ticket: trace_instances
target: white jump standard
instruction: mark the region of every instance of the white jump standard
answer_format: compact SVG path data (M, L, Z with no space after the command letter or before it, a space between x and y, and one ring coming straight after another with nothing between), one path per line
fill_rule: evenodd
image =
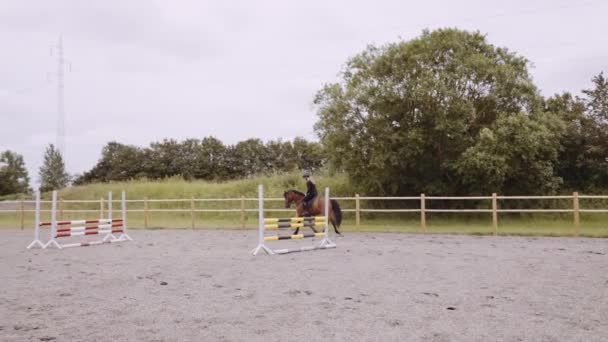
M35 239L27 248L29 249L35 246L38 246L44 249L52 245L60 249L71 247L78 247L125 241L133 241L126 232L126 197L123 190L121 204L122 214L122 218L112 218L112 192L108 194L108 219L76 220L56 221L57 201L57 192L53 191L52 198L51 221L45 222L40 222L40 193L36 192ZM59 243L58 239L79 236L88 236L90 235L105 235L102 240L63 244ZM40 240L40 228L50 227L50 240L45 244ZM114 234L120 234L117 238Z
M252 254L257 255L261 250L271 255L305 251L320 249L335 248L336 244L329 239L329 188L325 188L325 216L321 217L305 217L283 218L264 218L263 191L263 186L259 184L258 191L258 199L259 205L258 209L259 215L258 242L258 246L252 250ZM272 241L287 240L309 238L314 238L317 237L322 237L322 239L317 245L303 247L292 249L272 249L266 245L266 241ZM291 228L316 227L323 226L323 232L282 236L265 236L265 229L286 229Z

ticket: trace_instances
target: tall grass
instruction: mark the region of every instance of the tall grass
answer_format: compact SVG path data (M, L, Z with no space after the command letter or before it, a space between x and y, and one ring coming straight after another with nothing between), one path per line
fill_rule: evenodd
M171 178L163 180L137 180L126 182L97 183L88 185L70 187L59 192L59 196L65 199L98 199L106 196L108 191L112 191L116 194L123 190L127 192L127 197L141 199L145 197L166 199L179 198L187 199L192 197L197 198L234 198L242 196L249 197L257 197L257 190L258 184L263 184L265 189L265 197L281 197L284 190L292 188L305 190L305 183L298 172L268 176L262 176L245 179L221 182L198 181L187 181L180 178ZM314 177L319 188L330 187L332 192L332 196L352 195L351 186L346 175L337 175L332 177L324 176ZM44 196L49 198L49 193Z

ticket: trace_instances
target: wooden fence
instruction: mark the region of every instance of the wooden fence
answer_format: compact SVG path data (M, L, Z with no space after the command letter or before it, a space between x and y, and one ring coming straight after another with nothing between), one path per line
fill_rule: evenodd
M451 197L445 196L427 196L423 193L419 196L399 197L365 197L357 194L353 197L331 197L341 201L354 201L354 209L343 209L343 212L351 212L355 214L355 224L358 228L361 223L361 213L420 213L420 227L422 232L427 232L426 213L491 213L494 235L498 235L498 218L500 213L571 213L573 222L573 235L578 236L581 228L580 219L580 213L608 213L608 208L581 208L579 199L597 199L604 200L608 199L608 195L580 195L576 191L571 195L549 196L500 196L495 193L490 196ZM149 213L160 212L190 213L191 227L195 228L195 213L240 213L240 224L244 229L247 212L257 212L257 209L246 208L246 202L259 200L255 198L247 198L242 196L237 198L205 198L173 199L127 199L127 213L143 213L144 228L148 228ZM103 217L107 206L107 200L101 198L97 200L67 200L59 199L58 204L58 219L63 219L64 213L86 213L97 212L99 217ZM498 205L498 200L571 200L571 207L558 209L501 209ZM437 200L482 201L489 201L488 209L433 209L427 208L427 204ZM26 213L35 212L31 208L34 202L30 200L22 200L18 201L0 201L0 213L19 213L20 226L23 230ZM367 209L361 207L361 201L414 201L419 202L418 208ZM195 204L202 202L237 202L241 204L237 208L203 209L197 208ZM170 203L172 202L190 203L189 209L149 209L149 203ZM64 209L67 203L99 203L99 209ZM293 209L275 209L267 208L265 212L289 212L293 213ZM129 203L143 203L143 209L128 209ZM265 198L265 201L272 202L284 201L284 198ZM50 203L50 201L41 201L41 203ZM40 210L45 213L51 210ZM116 203L121 202L114 199Z

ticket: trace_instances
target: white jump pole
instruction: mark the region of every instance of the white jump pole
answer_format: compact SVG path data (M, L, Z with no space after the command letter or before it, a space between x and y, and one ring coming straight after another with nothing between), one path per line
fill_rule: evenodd
M132 241L132 239L127 233L127 218L126 197L126 192L122 191L121 197L122 227L123 232L122 233L119 238L119 240L127 240Z
M36 190L35 199L35 216L34 239L27 247L27 249L30 249L35 246L39 246L40 248L44 248L44 244L40 241L40 192Z
M110 219L111 220L113 215L112 210L113 207L112 202L112 192L109 192L108 195L108 219Z
M126 210L126 195L125 191L122 191L121 196L121 208L122 214L123 230L126 230L127 223Z
M329 239L329 204L330 200L329 193L329 187L325 187L325 206L324 210L325 214L325 220L324 225L325 223L324 232L325 234L322 240L319 244L317 248L335 248L336 244Z
M252 250L252 254L255 256L262 250L269 254L276 254L272 250L265 245L264 235L265 231L264 214L264 195L263 186L261 183L258 187L258 213L259 217L258 238L258 246Z
M108 192L108 219L110 223L111 225L112 223L113 213L112 208L113 210L113 204L112 191ZM117 239L112 233L108 233L101 241L105 242L111 239L112 240L117 240Z
M59 249L62 249L62 246L57 242L55 238L57 234L57 222L56 218L57 206L57 191L53 190L52 195L51 219L50 240L47 243L44 248L51 246L49 245L53 245Z

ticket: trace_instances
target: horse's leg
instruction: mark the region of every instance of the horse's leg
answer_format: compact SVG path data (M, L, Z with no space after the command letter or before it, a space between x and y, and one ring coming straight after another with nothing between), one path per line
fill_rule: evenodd
M314 199L312 204L311 202L311 206L308 211L310 216L313 217L318 216L319 212L317 199ZM316 220L313 220L310 225L311 230L315 233L318 233L314 226Z
M339 231L334 221L332 219L332 222L331 222L333 226L335 233L339 235L339 236L343 236Z
M334 214L332 209L330 216L330 221L333 227L336 234L340 236L343 236L339 231L335 222L335 219Z
M318 233L319 232L315 229L314 224L314 222L312 222L310 226L310 228L314 233Z
M302 203L297 203L295 204L296 210L296 217L302 217L304 211ZM299 226L293 233L293 235L297 235L299 231Z

